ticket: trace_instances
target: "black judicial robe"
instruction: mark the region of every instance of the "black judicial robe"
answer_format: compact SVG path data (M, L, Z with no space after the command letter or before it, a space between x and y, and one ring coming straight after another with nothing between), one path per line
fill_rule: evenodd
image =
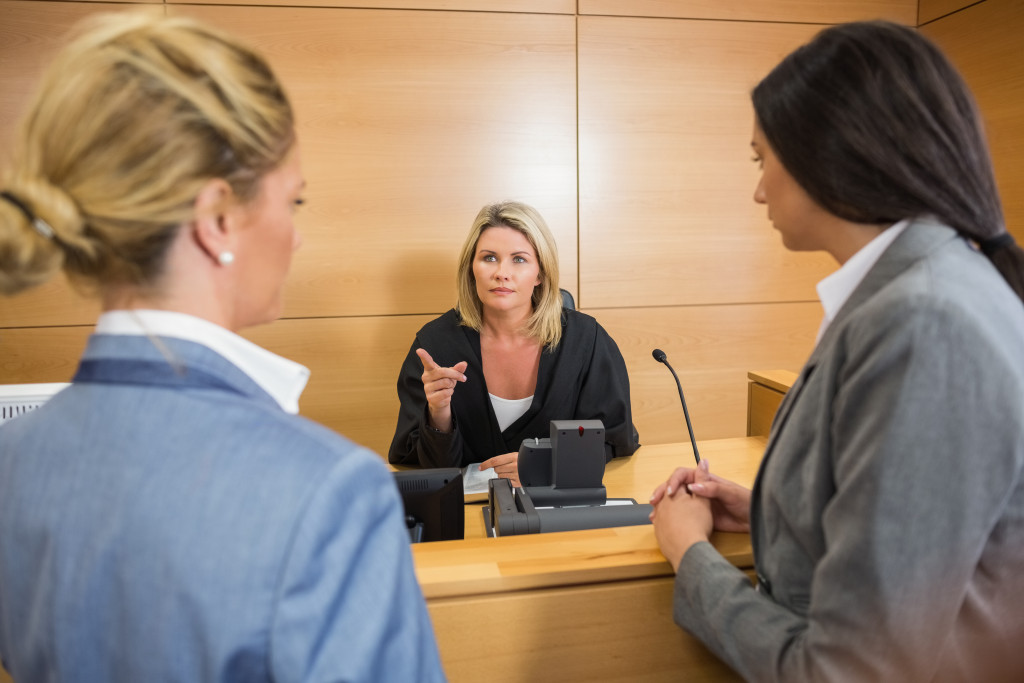
M388 457L391 464L427 467L461 467L519 449L523 439L550 437L550 420L597 419L604 423L606 459L631 455L639 446L638 434L632 422L628 378L625 363L614 341L594 318L574 310L562 310L563 339L554 350L542 350L535 392L530 409L505 430L500 432L488 393L482 369L479 333L461 324L454 308L420 329L402 366L397 386L401 409ZM452 397L453 431L446 434L428 427L428 408L421 377L424 368L414 350L424 347L439 365L449 367L467 360L466 382L458 384Z

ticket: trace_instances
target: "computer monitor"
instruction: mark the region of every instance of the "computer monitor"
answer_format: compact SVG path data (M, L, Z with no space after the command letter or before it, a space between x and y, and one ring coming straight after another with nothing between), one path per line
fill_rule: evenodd
M404 505L407 526L412 543L446 540L464 539L464 503L462 474L460 468L435 468L431 469L412 469L395 472L394 476Z
M61 390L69 386L69 383L37 383L35 384L16 384L0 385L0 424L39 407L55 394Z

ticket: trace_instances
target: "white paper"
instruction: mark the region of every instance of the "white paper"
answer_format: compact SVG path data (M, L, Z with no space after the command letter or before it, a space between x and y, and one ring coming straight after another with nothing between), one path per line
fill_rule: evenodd
M462 472L464 487L464 495L483 493L488 493L488 480L498 477L493 468L480 471L479 468L480 463L474 463L462 468Z

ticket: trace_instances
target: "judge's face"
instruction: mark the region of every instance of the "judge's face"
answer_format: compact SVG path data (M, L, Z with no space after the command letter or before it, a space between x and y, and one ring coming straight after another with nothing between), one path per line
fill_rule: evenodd
M529 315L532 311L532 297L534 288L541 283L539 262L534 249L524 234L512 228L501 226L484 229L477 243L473 264L473 273L476 283L476 289L483 306L484 314L501 312L506 313L513 312Z
M831 215L815 202L787 171L768 143L759 125L755 124L751 146L756 160L760 165L762 174L754 194L754 201L767 206L769 220L781 235L783 243L788 249L795 251L809 251L825 249L823 229Z
M296 146L280 167L267 174L262 180L259 195L242 209L242 227L235 261L231 267L238 269L236 286L235 329L272 321L281 315L283 305L282 294L293 253L301 245L301 238L294 224L293 215L301 201L301 193L305 185L302 177L300 156Z

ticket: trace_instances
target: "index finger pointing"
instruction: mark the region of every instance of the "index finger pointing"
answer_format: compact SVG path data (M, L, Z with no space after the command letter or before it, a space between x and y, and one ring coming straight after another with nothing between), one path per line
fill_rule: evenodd
M439 367L426 350L422 348L417 348L416 353L421 360L424 370L433 370Z

